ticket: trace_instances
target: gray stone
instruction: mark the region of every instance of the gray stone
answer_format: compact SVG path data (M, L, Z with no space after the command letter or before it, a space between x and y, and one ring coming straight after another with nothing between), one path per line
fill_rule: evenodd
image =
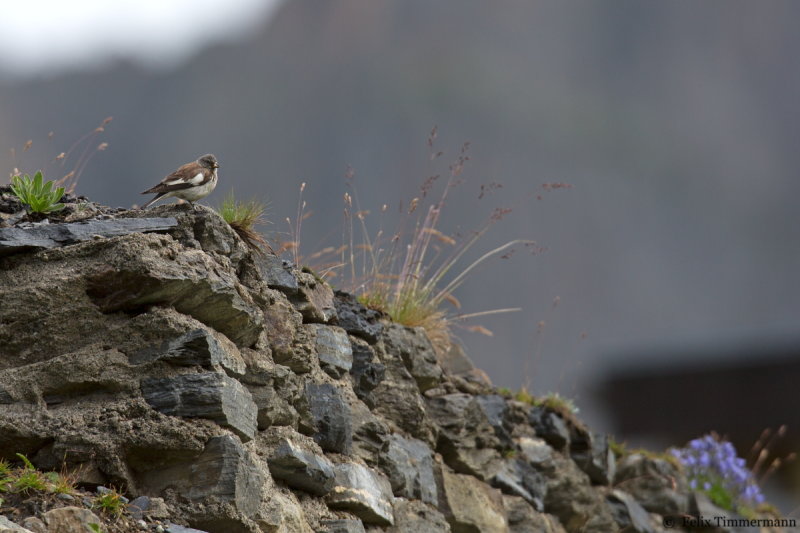
M49 532L82 532L90 533L95 530L90 525L95 523L99 526L103 524L102 520L90 510L72 506L49 510L42 515L42 520L47 526Z
M253 260L260 275L270 288L276 289L286 293L293 294L297 292L299 288L298 281L291 268L291 263L273 254L253 254Z
M193 501L204 500L211 497L233 504L239 512L248 517L254 515L260 506L262 490L266 480L264 475L238 440L230 434L211 438L207 443L202 454L191 463L189 473L189 487L185 494L187 498Z
M274 491L264 501L258 515L255 520L262 533L315 533L308 524L305 514L295 495L291 493L285 494L281 491Z
M335 466L335 487L326 497L326 503L331 509L348 511L360 518L364 523L386 526L393 524L394 520L392 505L393 498L389 481L384 477L370 469L359 464L346 463Z
M246 442L254 437L256 429L257 408L249 391L239 382L221 373L183 374L174 378L151 378L143 380L141 386L145 400L156 410L169 415L185 417L196 417L210 419L225 427L229 428Z
M571 460L564 457L560 454L554 454L552 468L545 473L547 484L547 493L545 499L545 511L556 516L568 533L611 533L619 531L619 527L612 517L603 497L600 492L595 490L591 485L587 474L580 470Z
M546 481L542 475L528 463L518 458L504 460L490 480L491 485L501 490L505 493L522 497L539 512L544 511L544 501L547 491Z
M442 380L442 370L438 363L434 350L423 328L411 328L397 324L390 324L385 326L381 337L384 343L386 353L401 358L407 369L416 382L421 392L436 387Z
M344 519L337 519L335 520L324 520L320 521L320 525L325 528L321 533L366 533L363 524L360 520Z
M399 355L388 353L379 348L376 353L385 368L384 378L369 394L364 400L366 404L370 406L375 414L382 417L396 428L405 432L414 437L432 444L434 440L432 429L430 425L419 389L415 380L409 373Z
M650 514L630 495L620 490L613 490L608 494L607 499L612 515L619 526L625 531L629 531L639 533L656 533L651 524Z
M25 529L29 530L34 533L47 533L47 527L43 521L40 518L33 516L26 518L22 520L22 525Z
M264 326L264 313L241 284L231 266L226 268L201 250L187 248L177 245L168 237L152 235L134 235L111 243L102 255L103 264L86 277L86 293L94 304L104 313L113 313L118 311L137 312L154 305L167 305L184 314L189 315L226 336L240 347L250 347L257 342Z
M206 531L200 530L171 523L166 523L164 531L167 533L209 533Z
M454 393L426 399L427 414L438 428L439 432L436 451L440 453L446 463L457 472L472 475L485 480L490 476L493 464L501 460L499 452L495 448L499 447L500 443L495 434L494 430L474 396L462 393Z
M530 423L535 430L537 435L544 439L547 443L557 450L562 450L569 444L570 436L570 432L563 418L555 412L543 406L537 406L530 410L529 419Z
M30 530L13 522L0 514L0 533L10 532L17 533L32 533Z
M415 500L408 500L401 498L395 499L394 510L395 524L391 527L387 529L387 533L447 533L451 532L450 526L443 515L436 509L422 502Z
M141 520L145 515L146 512L150 509L151 505L151 499L147 496L139 496L130 502L127 508L133 518L137 520Z
M564 529L554 516L535 511L525 500L520 497L510 496L504 496L503 500L507 515L510 533L564 533Z
M133 365L158 360L162 360L178 366L201 366L207 368L219 366L232 377L242 377L245 372L245 365L238 353L230 354L209 331L198 328L156 347L149 347L132 354L129 359Z
M581 469L588 474L593 483L601 485L608 485L613 481L616 470L616 459L609 445L609 439L607 435L584 432L577 434L573 432L570 443L570 456Z
M617 466L617 472L615 477L614 486L632 495L647 511L665 515L676 515L685 514L688 510L688 500L685 480L674 465L664 459L647 457L637 453L624 457Z
M350 372L352 378L354 391L359 398L369 405L370 404L369 393L378 386L384 378L386 370L385 366L375 358L375 354L371 346L361 339L355 339L351 342L353 362Z
M352 425L350 408L342 393L341 389L331 384L317 384L311 383L306 386L306 395L316 430L313 436L314 440L326 451L338 453L349 454L352 448Z
M552 471L554 467L553 458L554 450L541 438L521 437L516 439L516 443L520 450L522 458L541 472L547 472Z
M318 496L322 496L326 494L333 488L335 475L333 465L323 456L304 450L297 445L287 439L282 439L275 451L268 460L268 466L272 476L285 482L288 486L305 491Z
M272 426L296 426L299 416L296 410L285 398L281 397L275 387L271 386L261 386L247 385L247 389L251 394L254 402L257 408L257 425L259 430L264 430Z
M395 496L418 500L435 505L438 499L433 468L433 458L431 449L423 442L415 439L408 439L392 434L387 440L379 457L379 466L388 477Z
M344 375L350 371L353 365L353 351L346 331L338 327L319 324L310 324L306 326L312 331L315 341L315 349L323 370L334 378L338 378Z
M328 284L309 272L299 271L297 275L299 286L296 293L287 295L294 306L303 316L305 322L327 323L336 317L336 312L333 295L333 291Z
M490 487L471 476L452 473L442 468L438 482L440 500L439 508L450 525L453 533L467 533L480 532L509 533L508 523L501 493L496 489Z
M383 327L380 322L381 314L377 311L367 308L358 302L354 295L340 291L335 291L335 295L334 303L338 317L338 324L345 329L348 333L361 338L371 343L376 343L382 331Z
M144 232L165 232L177 226L177 220L171 216L164 218L110 219L102 220L96 219L70 223L41 225L33 228L0 228L0 256L27 251L49 249L91 240Z
M351 407L353 431L353 445L352 456L361 458L368 464L373 466L378 464L381 453L387 440L392 433L388 425L380 418L375 416L363 402L354 402Z
M506 423L506 416L508 409L507 403L505 398L496 394L491 395L484 395L476 396L476 400L478 404L483 411L489 423L493 428L497 437L506 448L514 445Z

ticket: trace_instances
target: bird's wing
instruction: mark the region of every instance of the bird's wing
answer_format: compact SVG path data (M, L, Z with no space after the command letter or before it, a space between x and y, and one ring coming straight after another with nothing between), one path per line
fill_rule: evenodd
M212 179L212 173L195 162L191 162L183 165L174 172L167 176L157 185L143 192L142 194L155 193L164 193L193 187L203 185Z

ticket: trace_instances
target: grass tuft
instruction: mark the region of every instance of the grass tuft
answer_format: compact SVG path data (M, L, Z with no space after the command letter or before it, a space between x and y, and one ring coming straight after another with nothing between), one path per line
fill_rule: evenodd
M114 490L96 496L93 501L93 506L101 511L101 512L115 516L120 516L125 508L125 503L121 494Z
M255 230L255 225L261 225L265 223L263 216L266 208L264 204L256 201L240 202L236 201L234 194L231 192L226 196L217 212L222 216L222 217L230 226L247 244L252 249L260 253L265 249L272 251L271 247L259 232Z

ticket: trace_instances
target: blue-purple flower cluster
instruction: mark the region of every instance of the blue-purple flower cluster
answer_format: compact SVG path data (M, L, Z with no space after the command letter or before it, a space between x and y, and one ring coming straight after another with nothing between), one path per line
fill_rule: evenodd
M685 468L690 485L693 490L700 490L712 494L717 493L722 489L737 503L747 505L756 505L764 502L764 497L751 472L746 466L744 459L738 457L734 446L730 443L711 435L693 440L684 448L671 450L672 454L680 461Z

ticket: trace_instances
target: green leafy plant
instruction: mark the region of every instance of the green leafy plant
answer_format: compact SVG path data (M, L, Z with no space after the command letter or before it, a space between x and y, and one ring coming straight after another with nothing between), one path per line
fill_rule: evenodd
M48 213L60 210L64 208L64 204L58 202L64 194L65 189L62 186L52 190L55 181L48 181L43 184L43 177L41 171L38 171L32 179L26 174L22 176L17 175L11 178L11 188L13 192L19 199L22 203L27 205L32 212L37 213Z
M114 490L98 495L93 502L93 506L103 512L116 516L121 515L125 507L125 503L122 498L121 494Z
M102 531L100 525L96 523L89 523L88 526L93 532L97 533L101 533Z
M31 470L26 468L11 482L12 491L17 493L28 494L32 492L42 491L46 491L48 487L47 481L41 473L35 470Z
M222 217L231 227L252 249L259 250L265 248L271 251L272 249L260 233L253 228L257 225L265 223L263 216L266 208L264 204L256 201L240 202L236 201L234 194L232 192L226 196L217 212L222 216Z

